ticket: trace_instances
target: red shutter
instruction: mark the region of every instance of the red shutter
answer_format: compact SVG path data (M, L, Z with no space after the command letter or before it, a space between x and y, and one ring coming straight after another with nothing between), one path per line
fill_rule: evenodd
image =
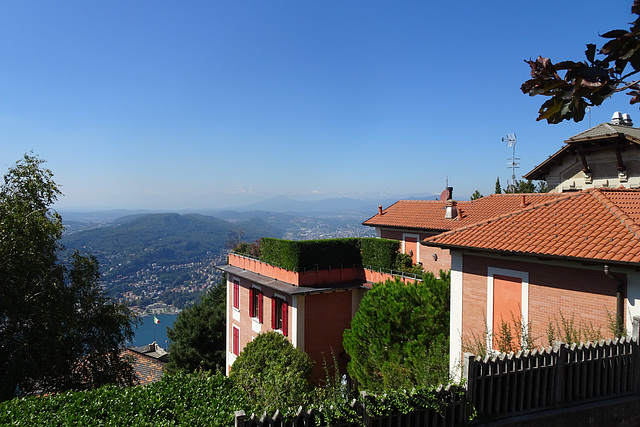
M282 329L284 336L288 336L288 306L287 302L283 301L282 306Z
M277 326L277 316L276 303L276 299L274 296L272 299L272 324L271 326L273 330L275 330Z
M239 284L238 282L234 282L233 293L233 307L237 309L239 308Z
M263 295L261 291L259 291L258 296L258 310L259 322L262 323L263 323Z
M237 356L238 354L239 356L239 331L237 328L233 328L233 354Z
M253 288L250 288L249 303L249 316L252 317L253 317L254 309L254 292L255 292Z

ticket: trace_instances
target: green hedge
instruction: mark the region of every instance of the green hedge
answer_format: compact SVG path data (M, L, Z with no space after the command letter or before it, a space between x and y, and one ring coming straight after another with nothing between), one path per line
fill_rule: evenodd
M29 426L159 426L175 425L196 426L233 426L235 410L249 410L248 399L221 373L211 374L210 373L165 376L162 381L145 386L122 388L114 386L107 386L92 390L71 392L45 397L17 398L0 404L0 425Z
M400 242L395 240L391 240L375 238L362 238L361 243L362 265L366 267L370 267L374 269L379 269L388 270L392 269L395 265L397 255L400 248Z
M358 266L364 266L383 269L392 269L395 262L397 252L399 248L399 241L373 238L351 238L316 240L295 241L271 238L262 238L260 244L261 260L270 264L294 271L299 271Z

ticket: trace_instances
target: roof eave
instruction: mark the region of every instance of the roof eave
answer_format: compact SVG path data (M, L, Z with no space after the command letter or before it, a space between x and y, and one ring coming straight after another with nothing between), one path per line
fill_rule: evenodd
M640 262L610 260L595 258L574 257L563 255L559 255L540 253L509 251L495 249L458 245L444 244L440 244L436 242L428 241L423 241L422 244L429 246L452 250L467 250L477 252L489 252L507 256L521 256L528 257L545 258L584 263L610 264L628 266L637 268L640 267Z

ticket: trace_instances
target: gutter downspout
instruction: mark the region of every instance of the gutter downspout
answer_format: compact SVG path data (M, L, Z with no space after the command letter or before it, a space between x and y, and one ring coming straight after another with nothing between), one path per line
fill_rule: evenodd
M623 294L624 288L623 281L618 278L610 273L609 265L604 265L604 275L613 280L616 284L616 318L617 326L620 330L618 332L622 333L624 322L624 301Z

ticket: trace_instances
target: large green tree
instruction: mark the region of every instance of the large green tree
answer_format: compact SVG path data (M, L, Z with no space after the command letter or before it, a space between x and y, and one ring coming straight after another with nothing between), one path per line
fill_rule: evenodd
M344 333L344 347L350 358L348 365L348 372L359 384L359 388L374 393L381 393L387 390L437 385L448 380L448 352L450 273L441 272L439 279L430 273L425 273L423 281L404 285L402 281L398 280L375 284L362 300L350 326Z
M50 170L42 167L43 160L31 155L27 155L8 170L0 189L0 401L19 395L88 388L108 383L133 384L135 379L131 364L122 356L121 346L133 336L132 325L133 316L129 309L119 304L113 304L99 287L99 273L97 261L92 257L65 253L59 243L63 230L62 219L51 207L61 193Z
M208 370L216 370L225 366L225 339L226 317L226 288L224 284L226 279L222 281L209 290L207 294L195 305L182 311L178 316L172 327L167 329L167 337L172 340L169 348L170 358L167 367L168 371L189 373L199 369Z
M564 61L553 64L549 58L539 56L535 61L531 60L525 61L531 66L531 78L521 85L522 92L531 96L542 95L550 98L541 105L537 120L547 120L551 125L566 120L580 121L584 118L586 107L601 105L603 101L617 92L629 90L628 94L632 96L630 104L640 103L640 80L628 80L633 76L640 72L640 17L635 19L629 30L618 29L609 31L601 35L607 42L598 50L595 44L588 44L585 52L586 62ZM632 14L640 15L640 0L635 0L631 8ZM558 73L564 73L563 77Z

